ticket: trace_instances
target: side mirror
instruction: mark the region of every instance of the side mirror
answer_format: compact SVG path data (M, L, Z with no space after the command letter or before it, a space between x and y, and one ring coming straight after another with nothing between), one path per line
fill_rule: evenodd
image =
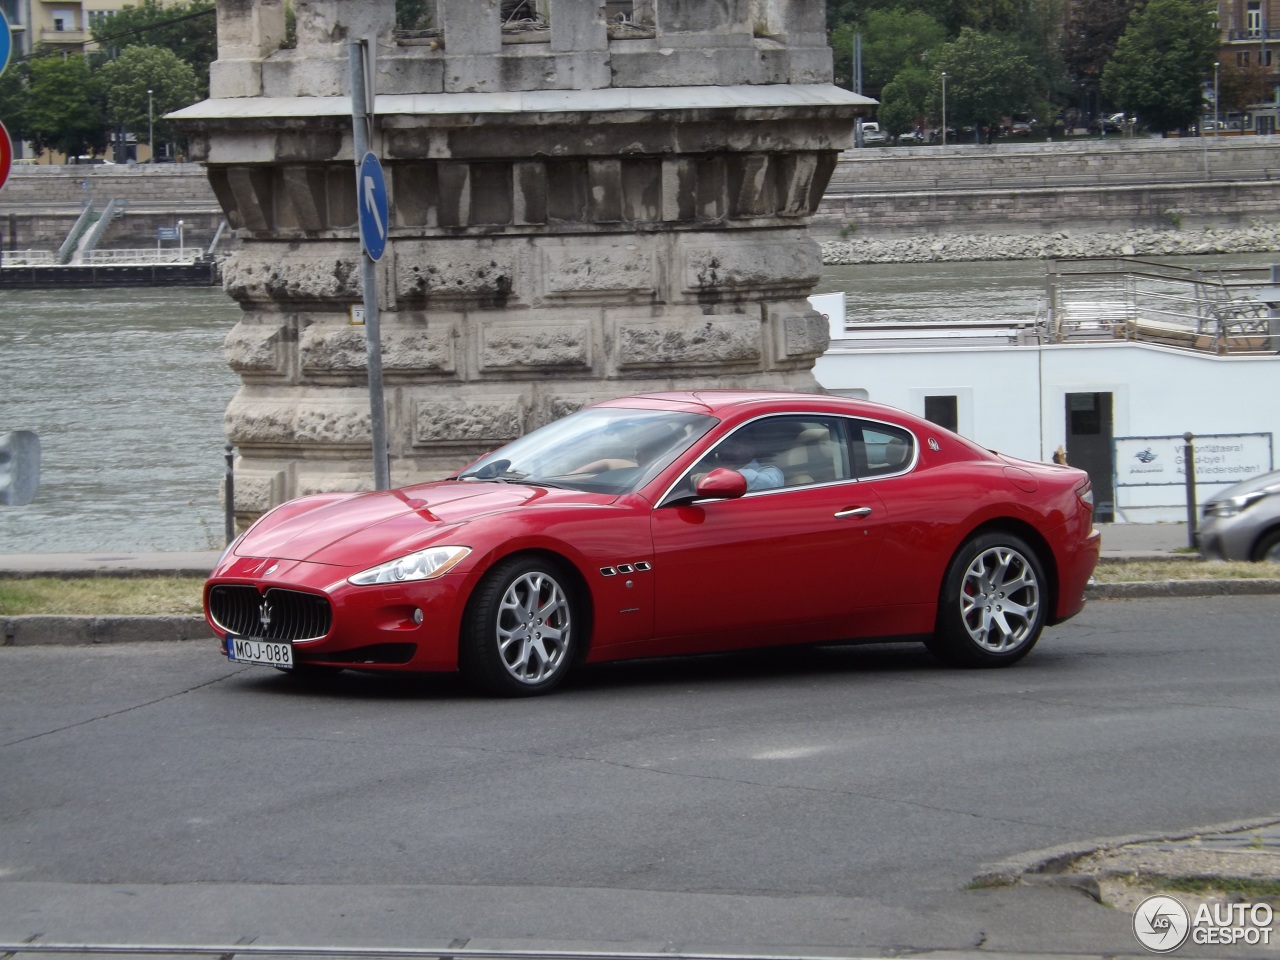
M724 468L716 468L709 472L696 484L696 497L708 499L734 499L742 497L747 491L747 481L744 475L735 470Z

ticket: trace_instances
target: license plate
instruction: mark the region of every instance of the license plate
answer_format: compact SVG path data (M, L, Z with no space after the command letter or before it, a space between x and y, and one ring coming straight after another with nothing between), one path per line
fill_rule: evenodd
M284 669L291 669L293 665L292 644L285 642L257 640L258 639L226 636L226 652L229 660L244 663L271 666Z

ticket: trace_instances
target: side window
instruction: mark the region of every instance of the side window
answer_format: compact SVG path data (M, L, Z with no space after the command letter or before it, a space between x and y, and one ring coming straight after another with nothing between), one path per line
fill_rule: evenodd
M781 416L761 419L745 425L726 438L694 467L690 474L696 477L716 467L727 467L738 470L748 478L748 490L784 488L851 479L852 473L839 419L817 416Z
M854 449L859 477L889 476L905 472L913 465L916 454L914 437L906 430L886 424L861 421L854 425Z

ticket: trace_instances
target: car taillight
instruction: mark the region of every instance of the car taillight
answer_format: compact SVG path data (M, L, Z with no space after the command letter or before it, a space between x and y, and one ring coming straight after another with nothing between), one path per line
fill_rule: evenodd
M1086 480L1076 489L1077 496L1082 503L1092 512L1094 504L1094 499L1091 482Z

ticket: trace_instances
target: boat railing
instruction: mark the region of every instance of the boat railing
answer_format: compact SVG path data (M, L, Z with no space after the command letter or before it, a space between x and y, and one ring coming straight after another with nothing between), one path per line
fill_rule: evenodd
M886 348L945 346L953 348L1026 345L1040 342L1040 331L1034 319L1015 319L966 322L962 325L947 321L873 322L846 324L843 335L838 342L861 349Z
M1124 339L1224 354L1275 352L1280 349L1280 287L1267 267L1208 271L1133 258L1109 258L1081 261L1050 261L1046 277L1045 339L1055 342Z
M6 251L0 253L0 266L9 267L42 266L53 265L58 262L54 251L45 250L26 249L28 250Z
M197 246L184 248L166 248L160 249L146 248L93 250L85 256L84 263L100 265L192 263L200 259L202 251Z

